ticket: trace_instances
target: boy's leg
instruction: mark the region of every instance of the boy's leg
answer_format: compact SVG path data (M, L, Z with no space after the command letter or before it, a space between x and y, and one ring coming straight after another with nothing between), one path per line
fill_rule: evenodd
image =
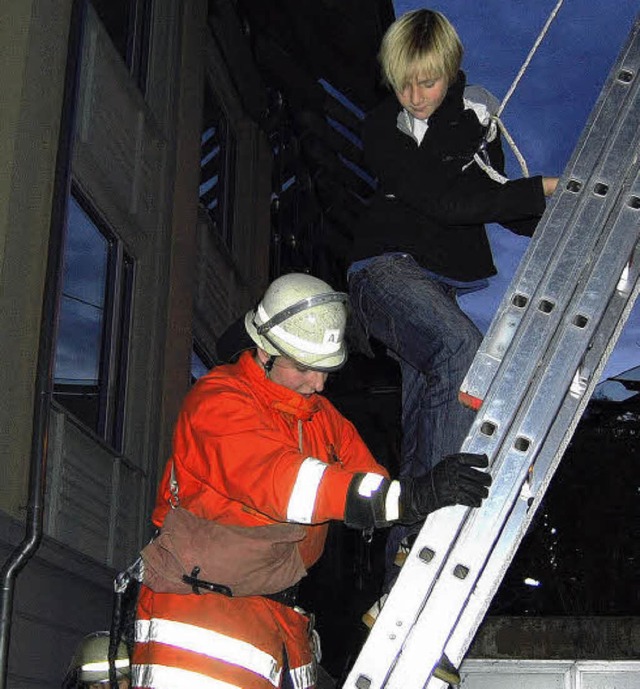
M400 363L402 374L403 439L401 475L420 475L432 468L444 455L458 451L475 414L460 403L457 398L459 388L481 342L481 333L458 306L452 289L429 278L411 257L398 255L379 256L350 278L350 292L353 312L360 320L368 334L382 342Z
M418 476L424 474L447 454L458 452L475 415L457 401L458 390L481 341L481 335L475 326L459 308L452 290L432 279L409 256L389 255L376 258L350 278L350 292L353 311L368 333L386 345L394 357L400 362L402 374L402 425L403 439L400 476ZM392 583L398 571L393 562L400 540L417 528L395 527L391 530L387 550L387 585Z

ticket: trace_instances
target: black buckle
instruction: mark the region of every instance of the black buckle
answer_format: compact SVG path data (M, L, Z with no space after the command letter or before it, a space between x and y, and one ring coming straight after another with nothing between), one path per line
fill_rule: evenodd
M198 574L201 572L200 567L195 566L192 570L190 575L182 575L182 581L191 586L194 594L201 595L201 589L205 589L207 591L222 594L229 597L232 597L232 590L227 586L206 581L198 578Z

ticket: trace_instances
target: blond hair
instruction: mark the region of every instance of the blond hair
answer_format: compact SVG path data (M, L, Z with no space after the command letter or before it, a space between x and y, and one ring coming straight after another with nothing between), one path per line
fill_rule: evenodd
M436 11L423 9L405 13L390 26L383 37L378 58L381 64L384 83L397 92L401 92L407 84L417 77L424 77L433 79L444 77L450 85L456 78L462 59L463 47L455 29L445 16Z

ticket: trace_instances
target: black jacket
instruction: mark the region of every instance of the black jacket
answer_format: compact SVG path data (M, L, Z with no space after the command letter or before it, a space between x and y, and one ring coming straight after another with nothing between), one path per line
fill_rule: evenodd
M496 222L519 234L530 236L545 208L541 177L521 178L502 184L493 180L474 162L465 170L461 170L472 158L482 140L484 130L473 110L464 110L463 97L465 77L460 71L457 81L451 85L443 102L429 120L429 126L420 147L413 138L399 130L396 124L401 107L395 96L391 96L368 115L364 125L364 155L367 166L378 179L378 190L355 230L352 259L356 260L391 251L401 251L412 254L421 265L439 274L459 280L470 281L492 275L496 272L484 224ZM499 171L503 170L504 160L500 144L498 138L487 147L492 166Z

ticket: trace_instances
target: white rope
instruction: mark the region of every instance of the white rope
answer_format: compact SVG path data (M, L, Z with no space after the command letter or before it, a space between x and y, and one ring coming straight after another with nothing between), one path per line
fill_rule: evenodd
M506 183L508 179L497 171L490 165L487 164L477 152L472 159L463 169L463 170L470 166L474 162L493 180L502 184Z
M564 0L559 0L549 16L537 39L524 62L502 102L496 114L496 118L500 116L510 98L527 68L532 58L540 44L544 38L550 26L558 12Z
M520 166L524 177L529 177L529 170L525 159L519 150L514 140L501 120L497 115L492 117L499 127L505 139L509 145Z
M524 177L528 177L529 174L526 162L500 118L500 116L520 81L539 46L546 35L551 24L555 18L562 5L564 0L558 0L557 4L550 14L538 37L500 105L497 112L492 118L498 125L520 165Z

